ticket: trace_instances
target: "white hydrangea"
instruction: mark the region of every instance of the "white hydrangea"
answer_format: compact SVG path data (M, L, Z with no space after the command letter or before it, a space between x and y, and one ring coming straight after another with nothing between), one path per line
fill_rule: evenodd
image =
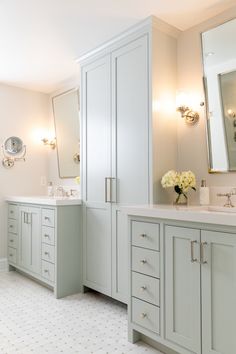
M194 173L191 171L184 171L179 173L173 170L169 170L162 178L161 183L164 189L165 188L174 187L178 186L182 193L186 192L191 188L195 190L196 186L196 179Z
M161 183L164 189L165 188L174 187L178 182L178 173L176 171L172 170L168 171L162 178Z

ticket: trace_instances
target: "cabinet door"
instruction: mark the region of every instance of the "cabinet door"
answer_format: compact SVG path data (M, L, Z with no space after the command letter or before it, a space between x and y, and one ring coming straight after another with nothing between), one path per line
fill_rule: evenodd
M41 244L40 213L40 209L35 207L22 207L22 205L19 209L19 261L19 265L27 270L31 271L40 275L41 271Z
M117 50L112 53L112 176L115 178L116 186L113 185L113 191L116 187L116 198L113 199L117 204L113 206L113 235L112 239L113 245L113 297L125 302L127 298L127 274L126 270L128 266L127 235L123 219L120 210L120 205L131 204L147 204L149 200L149 114L148 59L147 36L143 37L133 41Z
M105 201L109 196L106 189L106 178L111 176L111 93L110 70L110 56L106 56L82 68L82 139L82 158L83 172L82 185L83 207L83 250L84 254L83 275L83 281L85 285L107 295L111 295L111 205Z
M191 353L201 353L200 334L201 325L200 322L201 317L200 296L200 274L199 253L200 231L193 229L181 227L166 226L164 238L165 242L165 307L166 339L171 341L179 345L181 353L181 347L191 351Z
M236 350L236 336L235 332L236 326L236 235L227 233L208 231L202 231L201 240L203 244L203 262L208 262L202 264L202 328L203 354L233 354Z

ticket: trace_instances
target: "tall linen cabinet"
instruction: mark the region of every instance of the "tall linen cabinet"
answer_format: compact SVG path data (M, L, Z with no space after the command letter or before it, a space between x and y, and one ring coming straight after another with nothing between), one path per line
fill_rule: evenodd
M169 169L176 168L176 117L174 104L176 92L176 39L179 31L152 16L109 42L80 58L81 86L81 142L83 218L83 284L89 287L123 302L127 302L128 284L128 259L126 222L121 210L123 205L156 203L167 201L160 184L161 176Z

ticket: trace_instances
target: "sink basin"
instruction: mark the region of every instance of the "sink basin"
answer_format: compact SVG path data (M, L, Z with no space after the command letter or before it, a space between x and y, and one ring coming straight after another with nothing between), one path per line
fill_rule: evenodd
M236 213L236 207L232 207L216 206L208 206L208 210L210 211L219 212L234 213Z

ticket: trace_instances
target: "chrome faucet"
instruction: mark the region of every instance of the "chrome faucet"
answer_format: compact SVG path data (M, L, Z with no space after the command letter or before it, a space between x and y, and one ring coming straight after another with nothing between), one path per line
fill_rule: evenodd
M58 186L56 189L56 192L57 196L64 197L66 196L66 192L62 186Z
M217 193L217 196L220 197L227 197L227 200L225 204L224 203L224 207L230 208L235 207L232 202L231 197L234 195L236 195L236 188L233 188L230 192L226 193Z

